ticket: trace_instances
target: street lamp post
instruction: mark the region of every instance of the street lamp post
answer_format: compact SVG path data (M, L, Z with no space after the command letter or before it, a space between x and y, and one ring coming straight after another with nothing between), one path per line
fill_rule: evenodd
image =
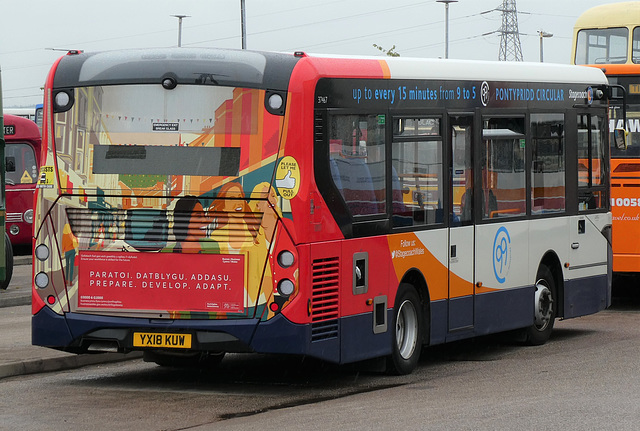
M540 46L539 53L540 61L542 64L543 60L543 38L549 38L553 36L553 34L540 30L538 32L540 39Z
M174 17L178 18L178 47L181 47L182 25L182 22L183 18L190 17L186 15L171 15Z
M449 4L457 2L459 0L436 0L436 2L443 3L444 3L445 7L445 59L448 58L449 38Z
M240 0L241 6L241 22L242 42L242 50L246 49L246 17L245 0Z

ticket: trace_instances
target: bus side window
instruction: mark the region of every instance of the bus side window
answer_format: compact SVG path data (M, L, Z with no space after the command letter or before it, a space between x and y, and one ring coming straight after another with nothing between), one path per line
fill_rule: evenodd
M473 215L473 160L472 156L473 146L473 138L472 117L469 116L451 117L450 135L452 156L451 177L450 193L452 201L450 218L453 226L470 223Z
M381 115L336 115L331 117L329 142L330 152L330 171L334 184L344 200L349 211L352 216L358 216L382 214L386 214L385 133L385 123Z
M532 188L531 199L532 214L539 214L563 212L565 208L565 197L566 193L565 182L565 173L564 114L548 114L531 114L532 150L531 184Z
M482 217L484 219L519 216L526 214L526 187L524 163L526 145L524 123L524 118L485 118L483 130L483 151L480 157L480 165L482 169L481 199Z
M392 146L392 211L393 226L398 227L416 225L427 225L443 222L442 194L443 188L443 150L439 118L401 118L394 121L394 136Z

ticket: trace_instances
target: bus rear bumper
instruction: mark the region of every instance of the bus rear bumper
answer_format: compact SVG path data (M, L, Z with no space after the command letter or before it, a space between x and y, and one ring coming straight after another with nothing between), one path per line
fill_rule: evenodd
M583 278L565 281L564 312L563 318L572 318L596 313L605 309L611 305L611 277L607 274L596 277Z
M615 253L613 259L613 272L617 274L636 274L640 273L640 254L625 254Z
M192 334L193 343L190 350L195 351L222 352L242 352L306 354L307 341L310 330L307 325L294 324L280 314L269 321L261 322L257 319L211 320L171 320L163 321L151 319L86 315L72 312L62 316L45 307L32 317L32 344L75 353L106 351L116 351L122 353L146 349L133 346L133 336L134 332L173 334Z

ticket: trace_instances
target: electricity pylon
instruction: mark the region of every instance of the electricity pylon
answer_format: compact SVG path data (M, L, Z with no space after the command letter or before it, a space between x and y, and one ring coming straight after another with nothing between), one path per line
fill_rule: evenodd
M503 0L502 6L497 10L502 12L502 24L499 31L501 34L499 54L499 61L505 61L513 60L518 61L523 61L523 57L521 47L519 35L517 16L516 0Z

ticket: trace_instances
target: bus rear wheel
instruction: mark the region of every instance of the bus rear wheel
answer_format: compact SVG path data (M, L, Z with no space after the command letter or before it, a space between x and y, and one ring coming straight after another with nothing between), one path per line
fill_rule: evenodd
M402 283L399 287L395 302L392 326L392 354L387 360L387 369L389 373L399 375L409 374L416 368L419 358L422 346L423 336L423 313L420 299L415 289L411 285Z
M526 329L526 334L525 343L531 345L541 345L547 342L553 329L555 319L557 314L556 305L556 288L553 276L548 267L542 266L538 271L536 279L535 291L534 314L534 323L530 327Z

